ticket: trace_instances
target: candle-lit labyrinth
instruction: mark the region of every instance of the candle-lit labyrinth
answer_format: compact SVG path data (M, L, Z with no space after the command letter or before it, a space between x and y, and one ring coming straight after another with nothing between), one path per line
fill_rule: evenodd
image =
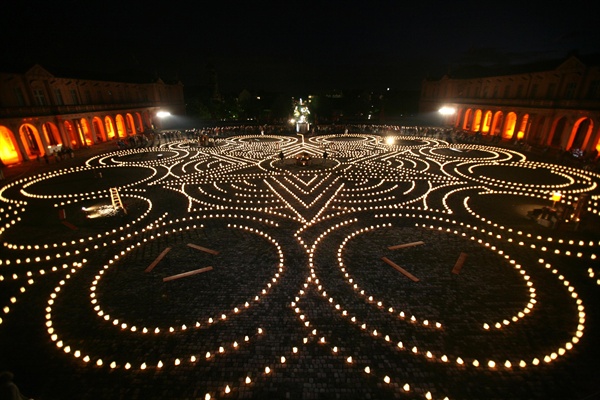
M598 389L598 322L600 283L598 217L598 173L531 160L514 150L470 144L453 144L426 137L349 134L325 136L238 136L218 140L213 147L201 147L189 140L175 141L159 147L115 151L92 157L80 165L13 180L0 189L2 252L0 262L2 366L18 373L21 391L35 398L94 398L185 399L270 398L473 399L584 398ZM541 224L526 213L547 206L572 207L573 218L557 228Z

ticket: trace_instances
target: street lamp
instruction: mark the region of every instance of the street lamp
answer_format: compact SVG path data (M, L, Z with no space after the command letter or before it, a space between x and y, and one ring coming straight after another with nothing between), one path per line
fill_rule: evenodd
M454 115L456 113L456 109L454 107L446 106L442 106L438 111L441 115L446 116Z
M456 113L456 108L449 106L442 106L438 111L442 118L443 124L447 125L451 125L452 124L451 119Z
M156 118L153 119L159 129L163 129L163 123L166 119L172 115L170 112L162 110L161 110L156 113Z

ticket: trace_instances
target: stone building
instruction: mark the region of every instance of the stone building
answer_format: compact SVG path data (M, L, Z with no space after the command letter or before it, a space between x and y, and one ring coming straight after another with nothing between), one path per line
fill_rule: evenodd
M160 128L159 111L168 111L174 114L183 114L185 110L182 83L165 83L160 78L141 83L83 79L72 77L55 76L40 65L35 65L24 72L0 72L0 160L6 165L50 155L58 149L65 148L75 149L103 142L122 139Z
M600 57L570 55L564 59L503 68L466 68L433 80L423 80L420 101L420 111L424 113L436 112L443 107L451 112L444 117L446 123L464 131L495 136L499 139L524 142L534 147L562 149L571 151L580 150L593 157L600 149Z

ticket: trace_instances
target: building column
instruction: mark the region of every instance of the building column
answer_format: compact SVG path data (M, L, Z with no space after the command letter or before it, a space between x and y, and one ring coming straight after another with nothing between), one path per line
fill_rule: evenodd
M455 122L454 120L453 128L457 128L461 126L461 122L464 117L464 109L460 107L456 107Z
M594 122L591 117L588 117L589 122L588 131L585 136L584 140L582 143L581 149L584 151L590 146L590 142L594 134L593 130L595 125L594 126Z
M55 122L60 135L62 140L63 146L66 147L71 148L71 143L67 133L65 130L64 126L64 122L61 116L56 116L55 118Z
M568 136L566 137L565 146L564 146L566 150L570 150L573 146L573 144L577 135L578 129L575 129L575 124L577 121L577 117L573 115L568 115L567 118L567 122L565 128L568 128L568 132L569 132Z
M556 128L555 124L557 124L558 123L556 113L554 110L547 115L546 130L546 134L544 137L544 145L547 147L551 147L552 142L555 134L556 134L555 130Z
M95 128L92 122L93 116L91 117L86 115L86 116L83 117L86 121L90 130L90 134L92 138L93 145L99 143L98 136L97 136Z
M550 144L549 140L550 132L552 125L552 115L550 114L545 114L544 116L544 120L543 124L539 127L540 133L539 144L545 147L546 147Z
M597 124L592 125L595 127L595 131L592 131L590 135L590 139L586 145L583 149L586 153L590 153L597 149L598 146L600 146L600 126ZM593 123L597 121L592 120L592 124Z
M87 147L87 143L85 139L85 134L81 125L79 118L78 119L72 120L72 123L76 134L76 138L79 145L79 148L83 148Z
M49 144L43 132L43 124L38 121L36 121L34 125L37 131L37 133L39 137L43 147L43 153L47 155L48 151Z
M515 121L515 128L513 132L513 137L510 139L515 139L519 140L518 137L519 132L523 132L522 140L527 141L528 135L529 130L531 125L531 115L527 112L517 114L517 117ZM523 124L523 120L526 115L527 119L522 131L521 129Z
M509 113L505 111L502 111L503 113L502 125L501 126L499 136L500 134L500 140L502 140L504 139L504 135L505 133L508 120L508 115ZM514 130L513 133L514 135Z
M29 161L31 160L28 154L21 138L21 135L18 124L9 123L5 126L12 132L14 138L17 145L17 150L22 161Z
M532 144L537 144L536 139L535 141L533 137L538 125L539 116L537 114L533 114L529 113L529 118L524 137L524 139L527 143Z

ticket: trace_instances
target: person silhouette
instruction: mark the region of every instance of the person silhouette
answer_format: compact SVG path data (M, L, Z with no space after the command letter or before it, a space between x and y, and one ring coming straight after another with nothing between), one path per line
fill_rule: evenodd
M30 400L29 397L23 395L17 386L13 381L14 375L8 371L4 371L0 373L0 400Z

